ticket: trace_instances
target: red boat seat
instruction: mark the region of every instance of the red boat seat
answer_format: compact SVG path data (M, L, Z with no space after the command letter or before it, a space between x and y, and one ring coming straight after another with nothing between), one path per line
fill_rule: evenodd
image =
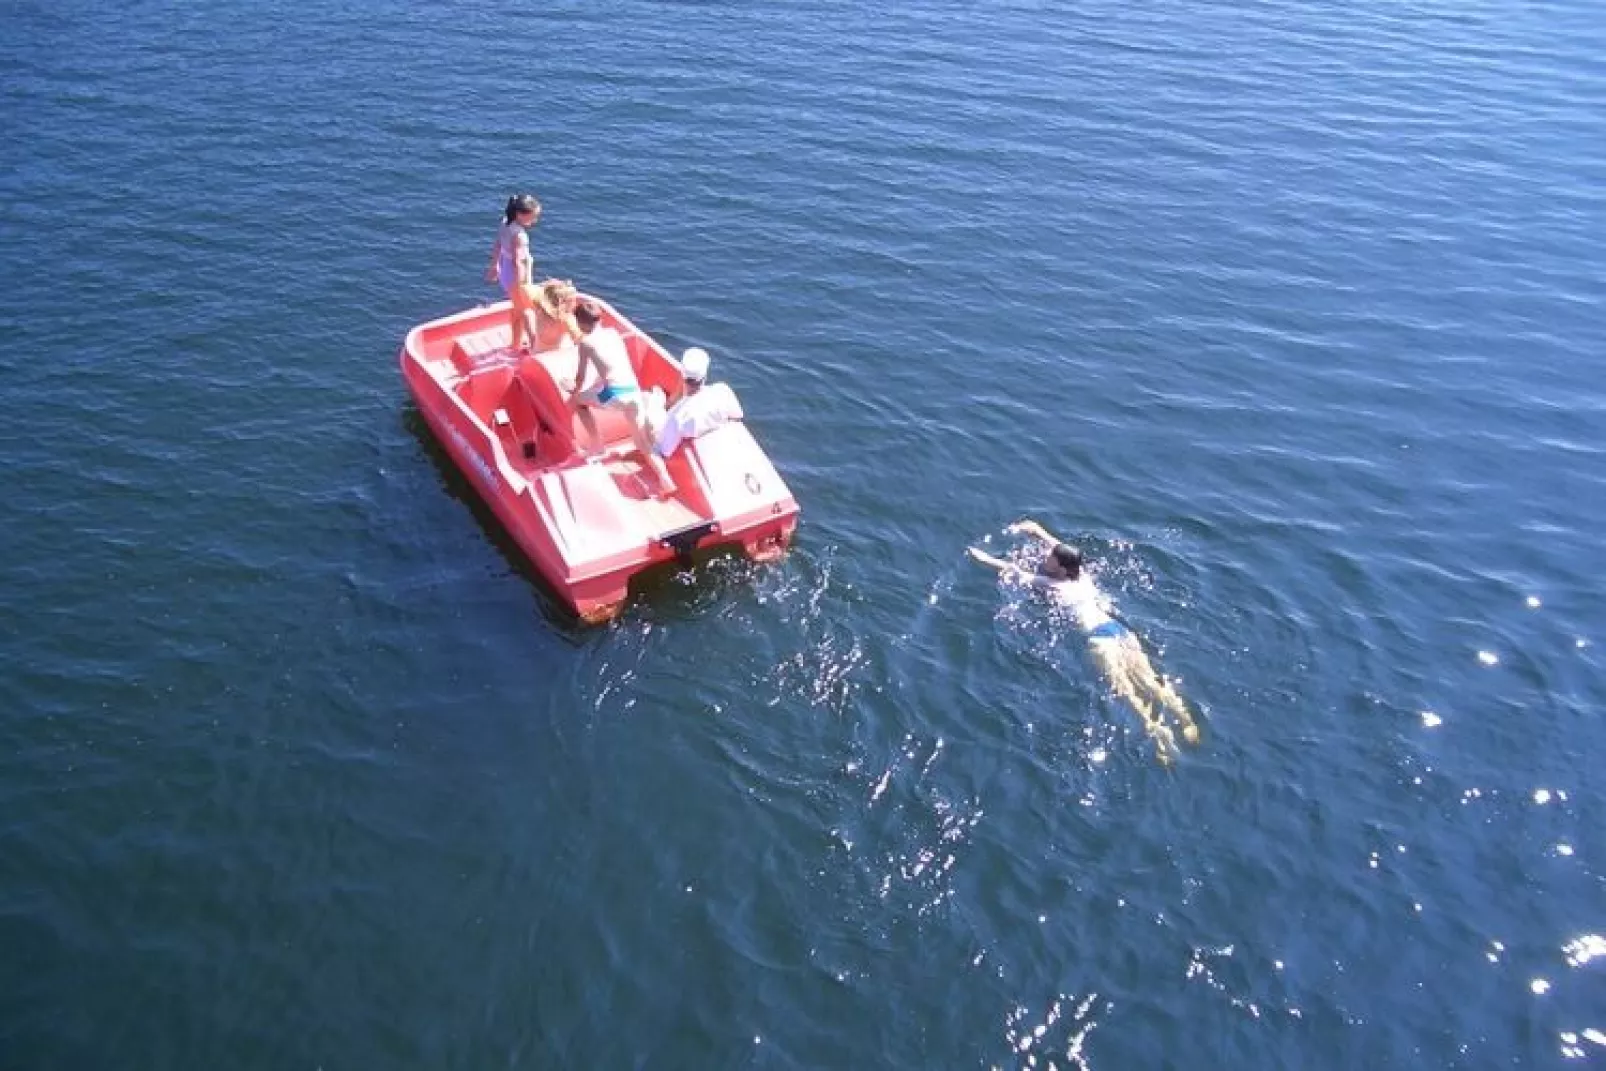
M657 354L649 340L641 333L633 331L625 335L626 347L639 384L644 391L657 387L664 392L665 398L671 401L676 399L681 383L678 372Z
M498 326L459 336L454 342L449 358L460 374L468 375L489 355L508 348L511 343L511 329L509 325L503 324Z
M540 415L528 389L523 382L512 377L510 372L497 412L507 414L507 424L497 433L504 436L504 445L509 457L516 465L543 455L551 445L545 440L550 438L549 424Z
M633 369L639 381L645 366L647 355L651 353L651 348L646 339L638 333L632 332L623 335L626 348Z
M550 369L540 356L520 361L518 376L518 386L526 400L532 417L538 428L539 457L544 465L563 460L574 452L574 434L566 403L555 386Z
M458 385L457 391L467 405L482 422L489 424L492 414L501 404L514 374L513 368L507 364L485 368L467 377Z

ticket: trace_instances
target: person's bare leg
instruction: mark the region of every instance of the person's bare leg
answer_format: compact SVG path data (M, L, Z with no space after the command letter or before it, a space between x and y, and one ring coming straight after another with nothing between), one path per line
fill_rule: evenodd
M1189 710L1178 693L1156 673L1146 653L1134 643L1129 656L1132 674L1138 686L1155 698L1159 706L1171 712L1181 726L1184 740L1195 745L1199 739L1199 731Z
M523 332L526 327L525 315L515 300L510 312L511 349L515 351L519 350L523 341Z
M597 452L600 447L599 439L600 435L595 418L590 411L590 406L581 403L575 410L584 429L587 441L583 448L583 453L589 456Z
M1153 704L1139 689L1132 677L1128 675L1121 693L1143 720L1147 732L1154 741L1157 759L1164 765L1170 766L1179 751L1175 737L1170 727L1166 724Z
M1183 737L1189 744L1198 744L1200 737L1200 730L1191 712L1183 699L1167 679L1156 675L1159 685L1156 691L1161 700L1174 714L1183 727Z
M674 493L676 488L663 459L657 454L646 418L646 408L640 403L632 401L630 413L633 439L647 466L651 468L660 488L660 497L668 497Z
M1118 697L1126 701L1138 713L1147 733L1155 742L1157 757L1162 764L1169 765L1177 749L1173 733L1157 716L1153 706L1134 680L1130 664L1131 659L1125 644L1118 645L1107 641L1095 641L1093 646L1105 670L1106 677Z

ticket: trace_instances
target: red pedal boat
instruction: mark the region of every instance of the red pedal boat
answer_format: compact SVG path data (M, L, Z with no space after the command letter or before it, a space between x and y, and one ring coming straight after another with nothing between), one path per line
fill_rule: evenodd
M603 447L588 459L576 445L584 440L560 385L575 373L576 355L571 347L532 355L511 352L508 302L484 306L413 328L400 351L400 365L409 390L437 439L539 571L586 623L609 620L623 607L632 577L659 563L688 559L694 549L733 546L759 562L781 557L795 532L800 507L743 421L729 423L682 445L666 463L677 488L672 498L655 498L656 483L633 446L625 418L615 411L594 410ZM661 389L670 405L685 391L679 366L665 350L606 303L593 298L607 323L624 337L642 390Z

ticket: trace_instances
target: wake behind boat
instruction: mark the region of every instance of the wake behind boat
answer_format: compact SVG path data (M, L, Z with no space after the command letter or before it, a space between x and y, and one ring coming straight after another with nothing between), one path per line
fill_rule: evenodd
M795 532L800 507L743 421L730 422L681 445L666 461L676 489L659 498L654 479L633 443L627 418L615 411L596 411L598 450L589 457L579 448L586 436L569 407L568 381L576 366L576 351L569 346L534 354L512 350L508 301L470 310L412 328L401 349L400 363L408 388L437 439L543 576L586 623L609 620L623 607L632 578L656 564L689 556L694 549L733 546L758 562L781 557ZM592 298L606 324L622 335L641 391L659 390L670 405L686 391L681 366L660 346L601 299ZM572 390L585 391L593 383L584 380Z

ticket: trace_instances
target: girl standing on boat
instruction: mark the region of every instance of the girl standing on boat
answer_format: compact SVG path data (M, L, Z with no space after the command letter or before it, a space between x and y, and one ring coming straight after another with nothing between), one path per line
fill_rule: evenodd
M534 312L536 297L533 285L533 258L530 251L528 229L538 221L542 210L539 202L531 194L518 194L509 198L504 211L504 220L499 228L486 274L487 280L497 282L512 301L511 318L512 348L518 350L528 337L532 342L537 335Z

